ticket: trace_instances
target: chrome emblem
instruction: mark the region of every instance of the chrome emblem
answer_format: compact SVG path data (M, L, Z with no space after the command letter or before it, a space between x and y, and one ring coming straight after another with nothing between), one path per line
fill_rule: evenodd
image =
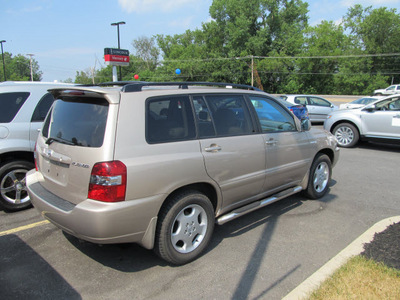
M78 167L87 168L91 167L87 164L76 162L72 162L72 165Z

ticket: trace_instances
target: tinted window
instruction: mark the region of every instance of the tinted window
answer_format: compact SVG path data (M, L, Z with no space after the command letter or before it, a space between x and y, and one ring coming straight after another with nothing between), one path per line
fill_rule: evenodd
M307 98L302 96L300 97L296 97L294 102L297 104L307 105L308 103Z
M47 138L54 138L56 141L79 146L90 147L101 147L103 143L106 124L108 113L108 102L104 99L91 98L88 103L88 99L83 99L71 98L67 100L56 100L53 108L51 114L48 115L43 127L43 136Z
M213 120L217 135L222 136L249 134L254 132L251 121L248 109L246 105L245 100L242 95L212 95L208 96L204 96L210 111L212 120Z
M18 92L14 93L4 93L0 94L0 123L8 123L12 121L30 94L29 92Z
M262 131L263 132L291 131L296 130L295 122L291 114L284 109L284 108L274 101L270 99L260 97L250 96L251 102L255 109L259 119Z
M156 98L148 100L147 104L146 123L146 138L149 143L159 143L176 141L192 139L196 137L193 114L189 98L188 96L170 96L168 97Z
M47 94L43 96L41 100L39 102L32 116L31 122L43 122L50 108L54 101L54 97L49 93L47 93Z
M201 138L207 137L211 137L215 136L215 130L211 117L210 110L207 106L205 99L201 96L194 96L193 101L195 112L198 131L198 136Z
M327 101L323 99L319 98L311 97L309 97L309 105L313 105L320 106L330 107L331 104Z
M384 100L375 104L377 110L386 111L399 111L400 109L400 98L390 98L392 99Z

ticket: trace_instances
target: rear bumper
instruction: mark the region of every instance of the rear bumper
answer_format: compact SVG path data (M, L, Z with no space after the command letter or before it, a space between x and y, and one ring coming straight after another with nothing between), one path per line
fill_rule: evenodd
M155 227L157 220L157 215L162 203L163 196L159 195L142 199L112 203L107 203L88 199L76 205L65 200L51 193L40 184L43 178L39 172L32 170L26 174L28 192L33 205L45 218L58 227L72 235L91 242L103 244L114 243L127 243L131 242L138 243L146 248L151 249L154 244L154 237Z

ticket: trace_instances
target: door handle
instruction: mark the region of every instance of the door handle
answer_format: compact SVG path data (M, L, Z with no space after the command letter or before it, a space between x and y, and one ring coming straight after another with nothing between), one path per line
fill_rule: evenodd
M206 153L207 152L211 152L213 153L218 152L222 150L222 147L216 144L211 144L210 146L205 148Z
M276 142L275 140L271 138L270 140L266 141L266 145L271 146L273 146L277 144L277 140Z

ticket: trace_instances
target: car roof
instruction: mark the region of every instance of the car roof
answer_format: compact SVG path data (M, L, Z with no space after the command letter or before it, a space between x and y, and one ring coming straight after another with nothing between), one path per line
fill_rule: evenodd
M101 96L106 98L111 103L118 103L121 95L122 94L146 93L151 94L151 96L157 96L175 94L187 94L190 88L190 93L202 93L206 92L221 93L253 93L265 95L266 93L256 88L250 86L230 84L218 83L176 82L159 83L147 82L111 82L98 85L78 85L65 88L55 88L49 89L56 98L60 96L79 96L79 92L88 97L97 97Z
M46 85L51 86L55 85L60 86L65 86L76 85L72 83L48 82L32 81L6 81L0 83L0 87L9 86L42 86Z

